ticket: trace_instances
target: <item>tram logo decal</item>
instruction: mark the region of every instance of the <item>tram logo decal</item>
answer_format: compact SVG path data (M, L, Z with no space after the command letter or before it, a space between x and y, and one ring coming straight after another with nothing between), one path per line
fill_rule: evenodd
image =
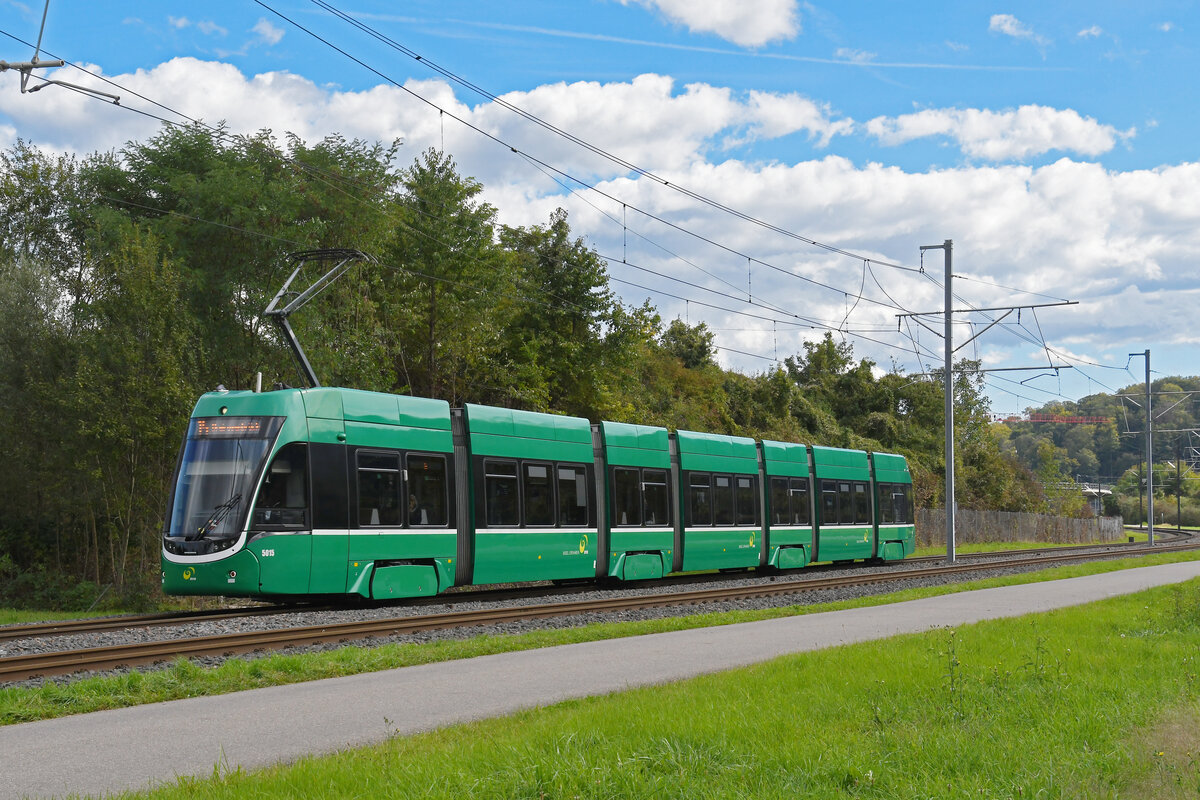
M588 536L585 533L581 538L579 545L579 553L582 554L586 553L589 540Z
M183 571L182 576L185 581L195 580L195 569L192 567L188 567Z

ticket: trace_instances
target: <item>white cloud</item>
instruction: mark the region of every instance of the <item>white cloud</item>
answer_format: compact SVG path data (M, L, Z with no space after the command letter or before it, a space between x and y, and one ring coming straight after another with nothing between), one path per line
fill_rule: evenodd
M854 128L854 121L848 118L835 119L830 107L796 94L782 95L752 90L749 96L749 124L755 138L772 139L803 131L820 147L826 147L834 136L850 134Z
M634 163L654 163L658 169L680 169L731 147L800 133L822 148L835 136L851 134L854 122L801 95L753 91L744 93L700 83L680 87L668 76L645 74L627 82L579 82L550 84L504 95L502 99L565 130L586 132L587 140ZM252 132L265 127L313 140L335 131L382 142L402 137L414 147L443 146L454 152L480 147L480 138L449 116L443 116L397 87L381 86L362 92L343 92L282 71L247 77L230 64L178 57L151 70L116 76L114 81L151 98L171 98L171 106L210 122L225 120L233 131ZM28 138L55 149L85 151L116 149L129 139L146 137L157 123L130 113L109 113L103 126L50 124L48 120L83 120L96 103L68 92L53 98L53 108L34 109L15 94L0 96L0 112L17 120ZM625 171L579 148L491 103L469 108L457 100L447 83L432 81L411 81L406 85L453 114L527 152L588 177L609 178ZM488 177L501 178L529 167L525 162L501 162L507 166L488 169Z
M557 83L504 95L502 99L567 131L585 131L590 142L635 163L655 163L658 169L681 169L723 148L802 132L822 147L834 136L851 132L853 121L837 117L830 108L799 95L752 91L742 96L726 88L697 83L678 88L670 77L645 73L629 82L600 83L596 82ZM592 158L581 158L578 148L531 125L515 124L510 113L488 104L471 111L471 120L529 152L550 156L591 176L604 177L625 172L607 162Z
M183 30L192 27L196 28L206 35L216 35L223 36L227 35L228 31L213 21L201 20L203 21L194 22L186 17L180 17L168 16L168 25L179 30Z
M260 41L268 45L274 45L279 43L284 36L285 32L282 28L275 26L271 22L264 18L260 18L251 30L258 35Z
M1156 27L1162 32L1170 32L1175 28L1174 23L1168 21L1160 24Z
M1103 32L1102 28L1096 25L1081 30L1077 33L1077 37L1082 38L1095 38L1101 36Z
M969 45L949 40L946 40L945 45L951 50L955 52L965 52L970 50Z
M896 117L878 117L867 122L867 131L886 145L898 145L924 137L943 136L955 140L967 156L990 160L1019 160L1057 150L1089 156L1097 156L1111 150L1118 141L1128 140L1136 134L1135 127L1123 132L1072 110L1062 110L1028 104L1015 110L995 111L975 109L930 109Z
M802 235L873 257L913 264L919 245L955 239L955 269L1005 285L1081 301L1077 309L1038 315L1047 337L1077 352L1103 354L1118 341L1123 365L1130 341L1186 344L1186 325L1200 296L1200 163L1126 172L1065 158L1043 166L978 164L919 172L832 155L790 163L733 161L721 147L726 141L804 134L820 144L850 132L854 122L802 95L736 91L703 83L679 87L667 76L645 75L631 81L559 83L507 95L503 98L695 192ZM596 158L493 105L465 106L441 80L405 84L448 111L445 117L392 86L349 93L283 72L247 76L231 65L182 58L114 79L120 84L237 132L292 131L311 143L332 132L374 141L404 137L399 166L442 142L465 174L477 178L507 225L543 224L558 205L568 209L573 230L613 260L613 277L733 308L733 301L639 273L620 259L729 293L731 288L638 238L638 233L741 288L747 286L747 260L704 244L637 213L642 209L776 266L751 265L753 294L789 313L854 327L902 349L886 349L850 336L855 352L887 366L894 356L909 370L936 358L911 356L911 342L897 335L892 300L910 310L941 308L941 290L923 277L874 266L861 303L853 300L864 280L863 264L746 223ZM867 129L879 137L946 136L982 157L1014 158L1055 149L1086 155L1103 152L1126 134L1070 111L1031 106L1013 111L933 111L871 121ZM108 150L155 133L156 123L125 110L52 88L31 98L18 94L12 72L0 74L0 147L11 146L17 134L39 146L79 153ZM753 309L783 322L749 320L614 283L630 303L650 296L666 318L684 314L723 330L717 344L750 352L787 356L824 331L793 324L785 314ZM450 112L594 184L616 199L569 193L520 157L459 125ZM998 327L984 337L990 360L1023 366L1028 345ZM958 292L980 307L1043 300L962 280ZM744 369L761 369L769 362L725 356ZM784 274L792 272L834 287L831 291ZM942 263L932 256L925 266L936 273ZM935 351L939 344L924 336L920 344ZM62 78L84 84L77 73Z
M624 5L635 3L658 10L672 22L683 25L693 32L713 34L744 47L759 47L772 42L791 39L800 33L801 27L796 0L619 0Z
M994 14L989 21L989 31L1006 35L1019 40L1027 40L1041 47L1050 44L1050 40L1034 32L1033 29L1010 14Z
M838 48L835 52L835 57L857 63L868 63L877 57L876 53L849 48Z

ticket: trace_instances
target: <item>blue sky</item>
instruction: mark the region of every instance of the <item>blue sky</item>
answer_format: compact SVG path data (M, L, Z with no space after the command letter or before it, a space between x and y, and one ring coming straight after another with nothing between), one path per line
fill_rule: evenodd
M704 322L716 331L722 363L759 372L831 327L864 355L915 374L939 357L941 343L928 330L896 329L898 312L941 310L941 289L927 277L884 265L920 266L919 246L954 239L960 303L981 307L1071 299L1080 305L1023 312L1020 324L1008 319L961 352L994 367L1071 364L1057 374L995 373L987 383L997 413L1128 385L1143 374L1127 354L1151 348L1156 373L1199 374L1193 316L1200 285L1200 168L1195 151L1200 112L1195 87L1200 14L1194 2L937 3L853 2L826 5L788 0L512 0L507 3L357 0L330 4L420 56L587 141L720 203L799 235L857 254L840 256L725 215L536 129L489 101L346 24L316 3L293 0L134 3L51 0L43 43L45 49L183 112L246 133L266 127L312 140L334 132L371 139L404 138L401 166L431 145L451 151L463 171L482 180L504 223L535 225L560 205L570 210L573 227L611 261L617 290L632 304L649 297L665 314ZM125 93L122 110L59 88L22 96L10 72L0 75L0 147L21 138L52 150L87 154L151 135L157 124L126 109L144 104ZM456 122L457 116L602 190L569 192L528 163ZM41 20L42 0L0 0L0 31L32 42ZM407 94L294 25L305 26L413 92ZM26 61L31 49L0 35L0 58ZM958 339L983 328L995 315L961 315ZM66 68L55 78L99 87L94 78ZM927 272L941 279L941 256L925 258Z

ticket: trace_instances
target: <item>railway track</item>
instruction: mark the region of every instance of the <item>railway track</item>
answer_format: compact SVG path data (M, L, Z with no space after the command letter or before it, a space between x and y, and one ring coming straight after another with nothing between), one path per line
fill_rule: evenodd
M188 624L291 613L298 611L315 612L334 610L348 606L328 604L299 605L291 604L272 604L239 608L155 613L54 621L50 622L0 626L0 643L27 638L37 638ZM472 590L450 595L443 594L433 598L402 601L409 605L452 602L459 598L474 600L507 599L523 597L537 597L571 591L561 586L524 588L520 590ZM1023 549L960 555L963 560L994 559L1044 553L1048 548ZM1106 545L1085 544L1053 547L1054 554L1094 549ZM905 559L906 564L935 564L944 560L944 555ZM659 585L676 585L696 581L696 577L686 576L654 582ZM1138 545L1118 541L1105 546L1126 548ZM706 575L703 580L711 580L712 576ZM1186 538L1191 535L1186 533L1179 538Z
M901 581L997 569L996 559L974 559L969 563L855 575L840 574L791 580L777 580L741 586L708 588L650 595L611 597L596 600L574 601L444 613L198 637L98 647L0 658L0 683L88 671L145 665L176 658L235 655L294 646L345 642L433 630L496 624L505 622L627 610L690 605ZM1195 549L1198 545L1192 543L1116 550L1094 555L1098 559L1122 557L1132 554L1163 553ZM1060 552L1023 559L1016 563L1022 566L1054 564L1082 558L1077 552ZM271 613L266 609L251 609L260 613Z
M13 625L0 627L0 643L23 638L42 637L81 633L88 633L149 627L178 625L275 614L285 611L289 607L273 605L247 608L157 613L54 621L50 622ZM314 606L308 610L320 610Z

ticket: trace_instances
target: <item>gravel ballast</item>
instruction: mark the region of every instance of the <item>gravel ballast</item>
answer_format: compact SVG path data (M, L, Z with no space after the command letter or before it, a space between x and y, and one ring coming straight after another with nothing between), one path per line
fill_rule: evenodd
M277 614L98 632L16 639L0 644L0 657L268 630L327 625L381 619L630 596L642 596L710 588L725 588L766 583L905 571L915 568L910 562L884 565L850 565L811 568L797 572L772 576L749 573L743 576L715 575L692 579L683 585L667 583L629 588L566 587L558 591L548 587L538 589L549 593L542 596L495 598L493 593L463 591L444 596L441 601L404 605L365 606L328 610L283 609ZM332 650L348 646L375 646L387 643L422 643L441 640L460 640L486 634L518 634L536 630L578 627L595 623L632 622L692 615L829 603L909 589L945 585L1045 569L1046 565L1020 563L1041 554L1013 556L1000 553L969 557L971 561L997 560L996 568L960 574L901 579L873 584L816 590L728 601L572 615L370 638L354 642L297 646L269 652L291 654ZM166 669L168 661L153 665L0 684L6 688L39 686L49 682L65 684L82 677ZM1063 564L1083 562L1098 554L1122 552L1123 547L1098 547L1079 552L1079 558ZM191 661L205 667L220 665L227 657L197 657ZM253 655L229 656L248 660Z

